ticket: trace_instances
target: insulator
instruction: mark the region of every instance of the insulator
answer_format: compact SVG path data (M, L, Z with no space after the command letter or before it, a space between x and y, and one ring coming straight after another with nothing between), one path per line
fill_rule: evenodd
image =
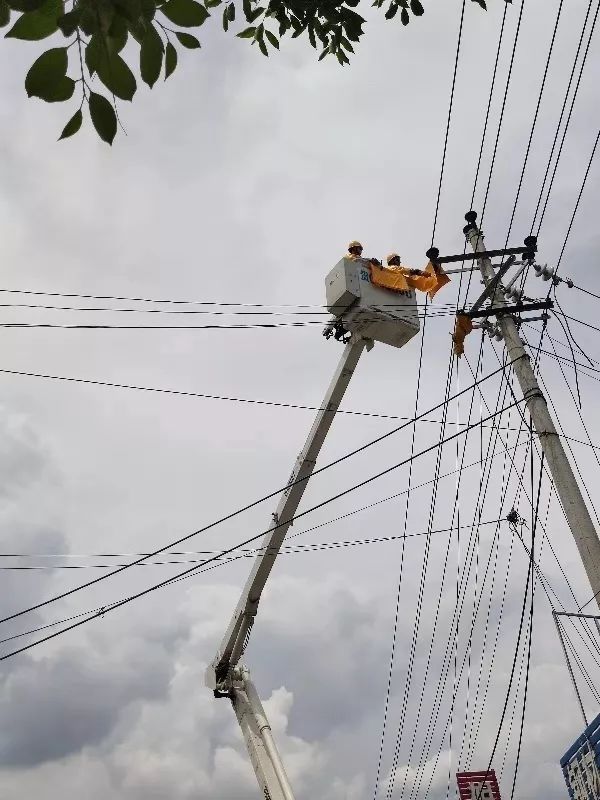
M536 277L541 277L545 281L549 280L554 276L554 271L546 265L542 266L534 264L534 270L536 274Z
M495 340L497 341L501 341L503 338L503 336L500 330L498 329L496 329L494 336Z

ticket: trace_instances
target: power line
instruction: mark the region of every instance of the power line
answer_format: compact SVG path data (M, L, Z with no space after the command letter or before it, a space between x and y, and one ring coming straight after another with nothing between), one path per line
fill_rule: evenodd
M56 305L25 303L0 303L0 308L27 309L60 311L118 313L158 314L177 315L239 316L330 316L329 307L315 307L319 310L301 310L279 311L267 310L253 311L207 310L194 308L190 309L139 308L103 307L61 306ZM438 303L433 306L434 311L446 311L450 308L454 311L454 304L446 303ZM425 305L416 305L417 310L424 311ZM347 305L340 305L341 310L347 310ZM388 304L388 306L396 308L398 304Z
M407 464L412 459L408 458L385 469L294 516L291 521L299 519L314 511L323 507L373 482ZM198 570L199 565L193 565L174 576L153 585L120 601L104 612L111 611L176 581L184 578ZM131 562L127 567L121 568L55 597L37 604L4 618L0 622L4 622L39 608L99 581L133 566L135 562ZM64 633L90 621L101 614L97 613L92 616L77 622L59 631L0 657L0 660L4 660ZM271 528L245 540L230 548L218 556L213 556L205 561L203 565L208 564L242 547L246 546L290 521L286 520L279 523ZM440 443L434 444L414 455L413 460L435 450L444 444L466 433L470 428L456 432ZM512 403L495 414L490 415L486 420L491 419L503 413L510 408L515 407L518 403ZM189 537L189 535L156 551L151 555L155 555ZM477 423L470 427L476 427L481 423ZM240 512L234 512L229 518Z
M505 87L499 120L498 122L496 135L485 194L482 208L481 219L481 223L483 222L494 168L503 121L514 62L521 26L525 3L525 0L522 0L517 25Z
M135 296L101 295L78 293L53 292L19 289L0 288L0 293L19 294L34 296L105 301L134 302L153 304L182 305L200 306L222 308L252 308L259 309L278 308L301 309L325 309L329 307L324 304L296 304L274 303L270 304L191 300L187 299L160 299Z
M77 377L56 375L18 370L0 369L0 374L51 380L54 381L121 389L214 400L299 410L316 411L327 410L322 407L280 402L262 399L245 398L204 393L168 388L144 386ZM418 419L396 415L372 412L338 409L335 414L370 417L380 419L401 420L437 424L441 424L441 420L424 418Z
M562 106L545 172L530 230L533 234L537 217L543 197L550 169L553 159L560 132L562 122L566 108L572 83L576 69L592 5L593 0L589 0L587 9L569 79ZM566 136L567 122L561 145L554 170L551 184L548 189L548 193L543 213L540 218L537 234L539 236L545 211L551 191L554 178ZM575 98L579 88L579 80L578 82L575 91L570 113L568 119L569 121L571 116Z
M310 476L299 479L282 487L196 531L166 545L149 554L153 557L189 539L239 515L244 512L279 494L286 489L303 482L355 455L380 442L410 425L413 421L407 422L335 460L324 466L314 470ZM41 607L55 600L61 599L95 583L119 573L129 567L122 567L114 572L81 585L26 610L1 619L0 623L7 621L23 614ZM419 416L424 416L445 405L471 389L473 387L468 387L447 400L446 400ZM507 366L504 366L481 379L478 384L505 370ZM409 459L396 466L408 463ZM134 566L137 562L132 562L129 566ZM428 450L421 453L430 452Z
M539 236L551 194L558 167L562 153L573 112L587 58L600 9L600 2L599 0L589 33L585 51L581 63L578 77L564 129L559 149L555 163L546 198L540 217L537 235ZM590 8L588 8L581 36L583 38ZM579 44L573 67L573 72L575 68L581 45L581 38ZM571 76L565 97L564 103L566 103L571 82L573 75L572 71ZM556 134L557 136L560 125L560 119Z
M600 130L599 130L594 143L581 186L573 212L569 224L556 266L555 273L557 273L561 263L564 253L580 203L587 180L600 138Z
M280 552L288 554L297 554L309 552L391 542L405 538L403 534L377 537L303 544L284 545ZM77 565L61 564L48 564L44 565L1 565L0 570L15 571L21 571L85 569L106 569L124 565L118 564L81 564ZM40 555L30 554L10 555L0 554L0 557L39 558L63 558L67 557L88 558L99 558L102 554L72 555L68 554L58 555L44 554ZM136 565L142 567L194 563L204 563L204 559L190 559L188 560L174 560L155 562L144 561ZM406 534L406 538L411 538L450 532L455 529L451 527L443 529ZM246 557L252 557L258 554L269 552L268 548L239 549ZM186 553L178 553L178 555L223 555L224 551L220 550L209 550ZM490 520L481 524L485 525L498 523L503 520ZM114 554L114 556L132 557L139 554Z
M431 246L433 247L435 237L444 172L450 128L454 97L457 73L461 44L466 0L462 0L461 14L458 35L451 88L444 143L435 209L431 241Z
M560 0L558 7L556 18L547 57L541 85L538 96L536 107L520 176L516 195L510 219L505 244L506 248L512 228L521 191L535 130L536 127L550 64L563 7L564 0Z

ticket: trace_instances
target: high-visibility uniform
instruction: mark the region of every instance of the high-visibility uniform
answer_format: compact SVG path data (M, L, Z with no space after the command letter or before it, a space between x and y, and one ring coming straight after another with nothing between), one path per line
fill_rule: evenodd
M454 332L452 338L454 345L454 352L459 358L464 352L464 341L467 335L473 331L473 324L471 319L465 315L457 315L456 319Z

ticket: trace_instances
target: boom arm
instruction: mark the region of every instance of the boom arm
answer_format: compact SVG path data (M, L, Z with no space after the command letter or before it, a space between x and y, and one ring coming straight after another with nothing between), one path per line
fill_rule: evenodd
M216 656L206 671L206 683L216 694L230 696L234 681L233 671L242 655L256 615L261 595L302 497L324 441L365 346L370 349L372 341L353 337L344 349L336 370L303 448L299 456L273 517L273 522L265 534L260 550Z

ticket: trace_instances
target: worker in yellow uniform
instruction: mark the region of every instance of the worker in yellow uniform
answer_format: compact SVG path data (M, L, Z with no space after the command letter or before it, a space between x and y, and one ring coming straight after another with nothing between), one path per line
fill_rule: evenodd
M386 259L388 267L373 271L372 278L374 284L396 291L405 291L409 289L415 289L429 293L430 300L450 280L440 267L435 265L430 262L424 270L414 269L401 266L400 257L397 253L390 253Z

